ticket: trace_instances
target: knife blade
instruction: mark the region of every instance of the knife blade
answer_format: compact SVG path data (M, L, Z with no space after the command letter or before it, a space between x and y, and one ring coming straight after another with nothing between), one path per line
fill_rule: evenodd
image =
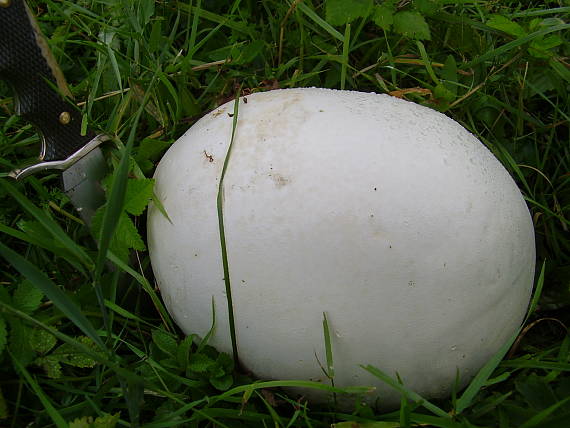
M72 97L64 77L52 54L35 18L24 0L0 0L0 78L6 81L15 93L15 112L34 125L41 137L41 149L38 163L12 171L9 175L18 180L39 172L49 170L62 170L63 188L85 223L89 225L94 212L104 201L104 193L100 183L106 172L106 163L99 145L109 139L107 135L95 133L91 128L82 129L82 114L72 102Z

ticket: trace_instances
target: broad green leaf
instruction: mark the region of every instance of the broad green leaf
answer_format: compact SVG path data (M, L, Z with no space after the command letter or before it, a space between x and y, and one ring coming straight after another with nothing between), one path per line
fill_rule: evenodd
M372 18L375 24L384 30L389 30L392 25L394 21L393 13L394 15L394 10L383 5L375 6L374 12Z
M6 321L4 317L0 315L0 355L1 355L6 346L7 342L7 333L8 335Z
M457 94L458 84L453 84L458 82L457 64L455 59L452 55L448 55L441 71L441 76L446 89L450 91L455 95Z
M526 35L525 30L517 23L501 15L493 15L486 23L487 26L494 28L515 37L521 37Z
M394 15L394 31L407 37L420 40L431 40L431 36L429 27L423 16L416 12L402 11L404 12L399 12Z
M152 332L152 338L153 342L157 345L159 349L165 353L170 356L176 356L178 346L175 338L162 329L154 329Z
M50 355L49 356L36 358L34 364L42 368L45 372L47 376L53 379L58 379L62 377L62 373L61 366L60 362L58 358Z
M97 362L94 358L84 352L81 351L72 345L65 343L56 349L51 355L53 358L57 358L61 362L79 368L90 368L95 366ZM76 339L80 343L90 348L93 352L98 353L98 351L96 346L91 339L85 336L81 336Z
M148 24L150 21L155 12L155 1L151 0L144 0L139 2L139 14L142 21L141 23L144 25Z
M183 339L177 349L176 356L179 366L185 369L188 366L191 349L192 344L195 337L194 335L189 335Z
M239 46L235 48L239 51L236 57L237 59L236 64L249 64L253 61L262 53L265 48L266 44L263 40L255 40L250 43L244 46Z
M81 418L77 418L70 422L69 423L69 428L91 428L92 424L93 418L89 416L85 416Z
M447 86L442 83L440 83L434 88L433 93L436 99L439 99L444 101L449 102L453 101L455 98L455 94L448 89Z
M217 364L218 364L228 373L233 371L234 367L234 362L230 355L224 352L220 352L216 359Z
M197 373L205 373L217 363L205 354L193 354L190 358L188 366L188 370Z
M57 339L50 333L43 329L35 328L31 332L28 337L29 342L32 349L36 352L40 354L45 354L51 350L57 343Z
M414 0L413 5L421 14L425 16L429 16L435 14L440 8L440 3L436 0Z
M532 408L538 410L542 410L547 408L558 402L556 395L549 384L547 379L532 372L530 375L524 377L520 377L514 382L516 391L521 395L524 401Z
M31 314L38 309L44 296L41 290L35 286L28 280L25 280L19 284L13 295L12 301L15 308L27 314Z
M136 227L130 217L124 212L120 217L118 226L116 230L115 234L117 241L123 244L128 248L142 251L146 249L146 247Z
M14 358L17 358L20 363L25 366L29 365L34 359L36 355L31 346L29 338L33 330L32 328L26 325L18 319L9 319L9 332L8 349Z
M127 261L130 249L133 249L142 251L146 249L145 245L134 223L126 212L122 212L119 216L114 233L109 243L109 249L122 260ZM92 222L92 227L95 233L101 230L104 212L104 208L100 208L93 217Z
M115 428L120 418L120 413L116 413L112 415L110 414L106 414L102 416L97 417L94 421L92 425L92 428Z
M337 26L344 25L359 17L366 17L370 14L374 0L326 0L326 21L331 24Z
M141 215L153 196L154 179L130 179L127 184L124 209L129 213L136 216Z
M209 379L210 383L217 389L222 391L226 391L227 390L232 386L233 382L233 377L231 374L227 374L220 377L216 377L212 378Z
M149 160L154 160L158 158L162 153L172 145L172 141L165 141L149 138L144 138L141 142L138 148L135 156L135 160L139 163Z

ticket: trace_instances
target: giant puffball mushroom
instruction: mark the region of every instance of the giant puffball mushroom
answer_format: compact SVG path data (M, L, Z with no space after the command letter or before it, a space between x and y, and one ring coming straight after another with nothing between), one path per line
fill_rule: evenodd
M311 88L258 92L240 101L235 136L223 184L223 216L238 350L242 365L261 379L299 379L329 382L320 367L324 363L323 312L327 315L332 341L336 386L374 385L381 404L388 407L398 403L400 394L361 368L362 364L374 365L394 377L398 372L406 386L429 399L449 395L458 372L464 386L520 326L531 294L535 262L534 231L527 207L513 179L486 147L455 121L432 109L385 95ZM204 116L167 151L156 171L156 193L170 218L155 207L148 211L148 240L153 269L167 309L184 332L206 335L212 324L212 298L215 306L216 326L209 343L221 351L232 352L217 207L218 186L232 133L234 100ZM326 399L326 395L313 394L316 400Z

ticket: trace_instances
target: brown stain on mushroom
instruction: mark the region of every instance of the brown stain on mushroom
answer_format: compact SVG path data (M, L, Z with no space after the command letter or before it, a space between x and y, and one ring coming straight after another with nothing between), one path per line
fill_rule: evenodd
M213 117L217 117L221 115L225 112L226 112L226 108L224 107L220 107L212 113L212 114Z
M269 174L272 179L274 183L277 188L282 188L290 183L291 180L289 178L282 176L284 175L273 173L275 174Z

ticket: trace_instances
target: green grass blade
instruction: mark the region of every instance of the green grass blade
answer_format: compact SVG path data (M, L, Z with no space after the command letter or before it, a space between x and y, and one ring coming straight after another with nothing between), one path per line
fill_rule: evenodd
M559 362L555 361L541 361L536 359L530 360L524 360L511 360L505 361L501 363L501 367L509 368L524 369L531 369L554 370L564 372L570 372L570 363Z
M428 55L424 45L421 41L417 40L416 43L427 72L430 77L436 86L440 84L440 82L432 67L431 62Z
M473 403L474 399L481 389L486 385L487 381L494 371L499 365L516 339L521 329L519 328L509 339L479 371L457 401L455 410L456 414L460 414Z
M442 409L425 399L415 392L407 388L403 385L389 376L379 369L370 365L365 366L360 366L364 369L390 386L409 398L421 404L425 408L434 414L440 417L449 419L450 415Z
M43 405L46 411L54 423L58 428L67 428L68 425L61 415L53 405L38 383L32 377L27 370L18 360L11 355L13 363L24 377L26 381L30 386Z
M373 392L375 388L371 387L343 387L345 388L333 387L319 382L299 380L289 380L285 381L266 381L237 386L219 395L207 397L191 402L171 413L169 417L179 416L199 405L206 402L209 407L220 401L227 401L231 402L235 396L241 397L244 392L252 392L259 389L276 388L293 387L320 390L333 393L354 394L361 395Z
M187 13L194 13L201 18L215 23L220 24L238 32L243 33L253 38L255 37L253 33L251 28L247 25L234 21L228 18L201 8L180 2L178 2L177 7L181 10Z
M102 290L101 277L107 258L109 249L113 235L123 209L127 186L130 158L135 139L137 126L143 111L149 99L156 78L155 74L145 94L138 110L132 123L127 144L123 150L119 164L114 174L108 200L104 211L101 230L98 239L99 245L99 249L96 260L94 274L94 287L102 314L105 326L110 335L110 328L108 312L104 302L105 299Z
M327 317L325 312L323 312L323 329L325 345L326 364L327 366L326 374L332 382L334 378L334 364L331 338L331 334Z
M281 419L271 404L257 391L255 391L255 392L258 397L262 402L270 415L275 427L283 427L282 421Z
M463 69L468 69L473 67L476 65L484 62L506 53L515 48L551 33L570 29L570 24L561 24L534 32L525 36L518 38L499 47L486 52L470 62L462 66Z
M0 254L17 270L32 283L42 291L54 304L59 309L82 331L96 343L101 349L105 349L105 346L91 323L81 311L81 309L72 302L66 294L43 273L37 267L15 252L0 242Z
M48 332L63 342L69 344L74 348L98 362L111 368L116 373L123 377L135 380L141 380L141 377L128 370L124 369L107 354L95 351L91 348L69 336L24 313L1 301L0 302L0 312L7 313Z
M341 83L340 81L341 90L345 89L347 69L349 63L350 41L351 25L346 23L345 34L344 33L343 48L342 60L341 71Z
M557 7L559 8L554 8L538 10L535 10L516 12L510 15L514 18L518 17L540 16L552 14L565 14L570 13L570 7Z
M553 413L561 407L570 402L570 397L566 397L566 398L560 401L541 411L532 417L518 428L533 428L539 426L543 422L547 422L546 419Z
M144 320L131 312L108 300L105 300L105 305L111 310L122 317L126 319L135 321L142 324L145 324L155 329L155 325Z
M103 215L102 226L98 239L99 245L99 250L96 261L95 267L94 282L98 284L106 262L108 249L120 216L122 212L125 198L128 178L130 156L134 143L138 123L149 99L156 79L156 73L145 93L145 94L132 122L127 144L123 150L119 164L113 176L113 183L109 193L109 199ZM99 302L104 306L103 301Z
M189 19L192 15L192 24L188 27L191 28L189 37L187 41L187 49L188 53L187 57L190 61L191 58L192 60L193 50L196 44L198 27L199 17L199 12L201 9L201 0L197 0L196 5L192 10L192 5L193 1L189 0L189 6L193 12L188 14Z
M118 257L110 251L108 253L108 259L112 262L119 268L128 274L138 282L150 297L155 307L159 313L165 324L170 331L174 331L175 329L171 319L167 310L148 280L144 276L137 272L129 266Z
M0 224L0 232L30 244L49 251L58 257L64 259L80 272L85 272L82 264L76 259L75 255L68 250L60 247L55 248L52 240L39 239L21 231L2 224Z
M224 199L223 195L224 189L224 180L231 156L232 147L234 142L237 125L241 87L236 94L234 102L232 129L231 136L227 152L225 157L219 182L217 197L217 209L222 260L226 295L228 310L230 334L232 346L233 358L237 365L239 361L238 354L237 338L235 328L235 322L233 306L231 285L228 259L224 225Z
M544 280L546 263L545 260L542 265L541 269L530 304L527 313L525 323L528 319L535 311L541 296L544 284Z
M57 241L71 252L71 253L76 254L80 261L90 270L93 266L93 262L86 252L70 238L56 222L43 211L37 207L11 184L4 180L0 180L0 184L4 189L8 193L19 203L21 207L39 222L46 230L50 232Z
M517 338L522 328L521 326L487 363L483 366L457 401L455 410L456 414L460 414L471 405L478 392L486 385L489 378L501 362ZM527 312L525 322L534 311L540 297L544 281L545 262L543 264L535 291Z
M121 73L119 67L115 54L114 50L111 48L110 44L112 41L112 37L107 43L107 55L111 62L113 72L114 72L117 83L119 87L119 89L122 95L123 90Z
M302 2L297 3L297 9L301 10L305 15L313 21L324 30L335 38L340 42L344 42L344 36L333 27L305 4Z

